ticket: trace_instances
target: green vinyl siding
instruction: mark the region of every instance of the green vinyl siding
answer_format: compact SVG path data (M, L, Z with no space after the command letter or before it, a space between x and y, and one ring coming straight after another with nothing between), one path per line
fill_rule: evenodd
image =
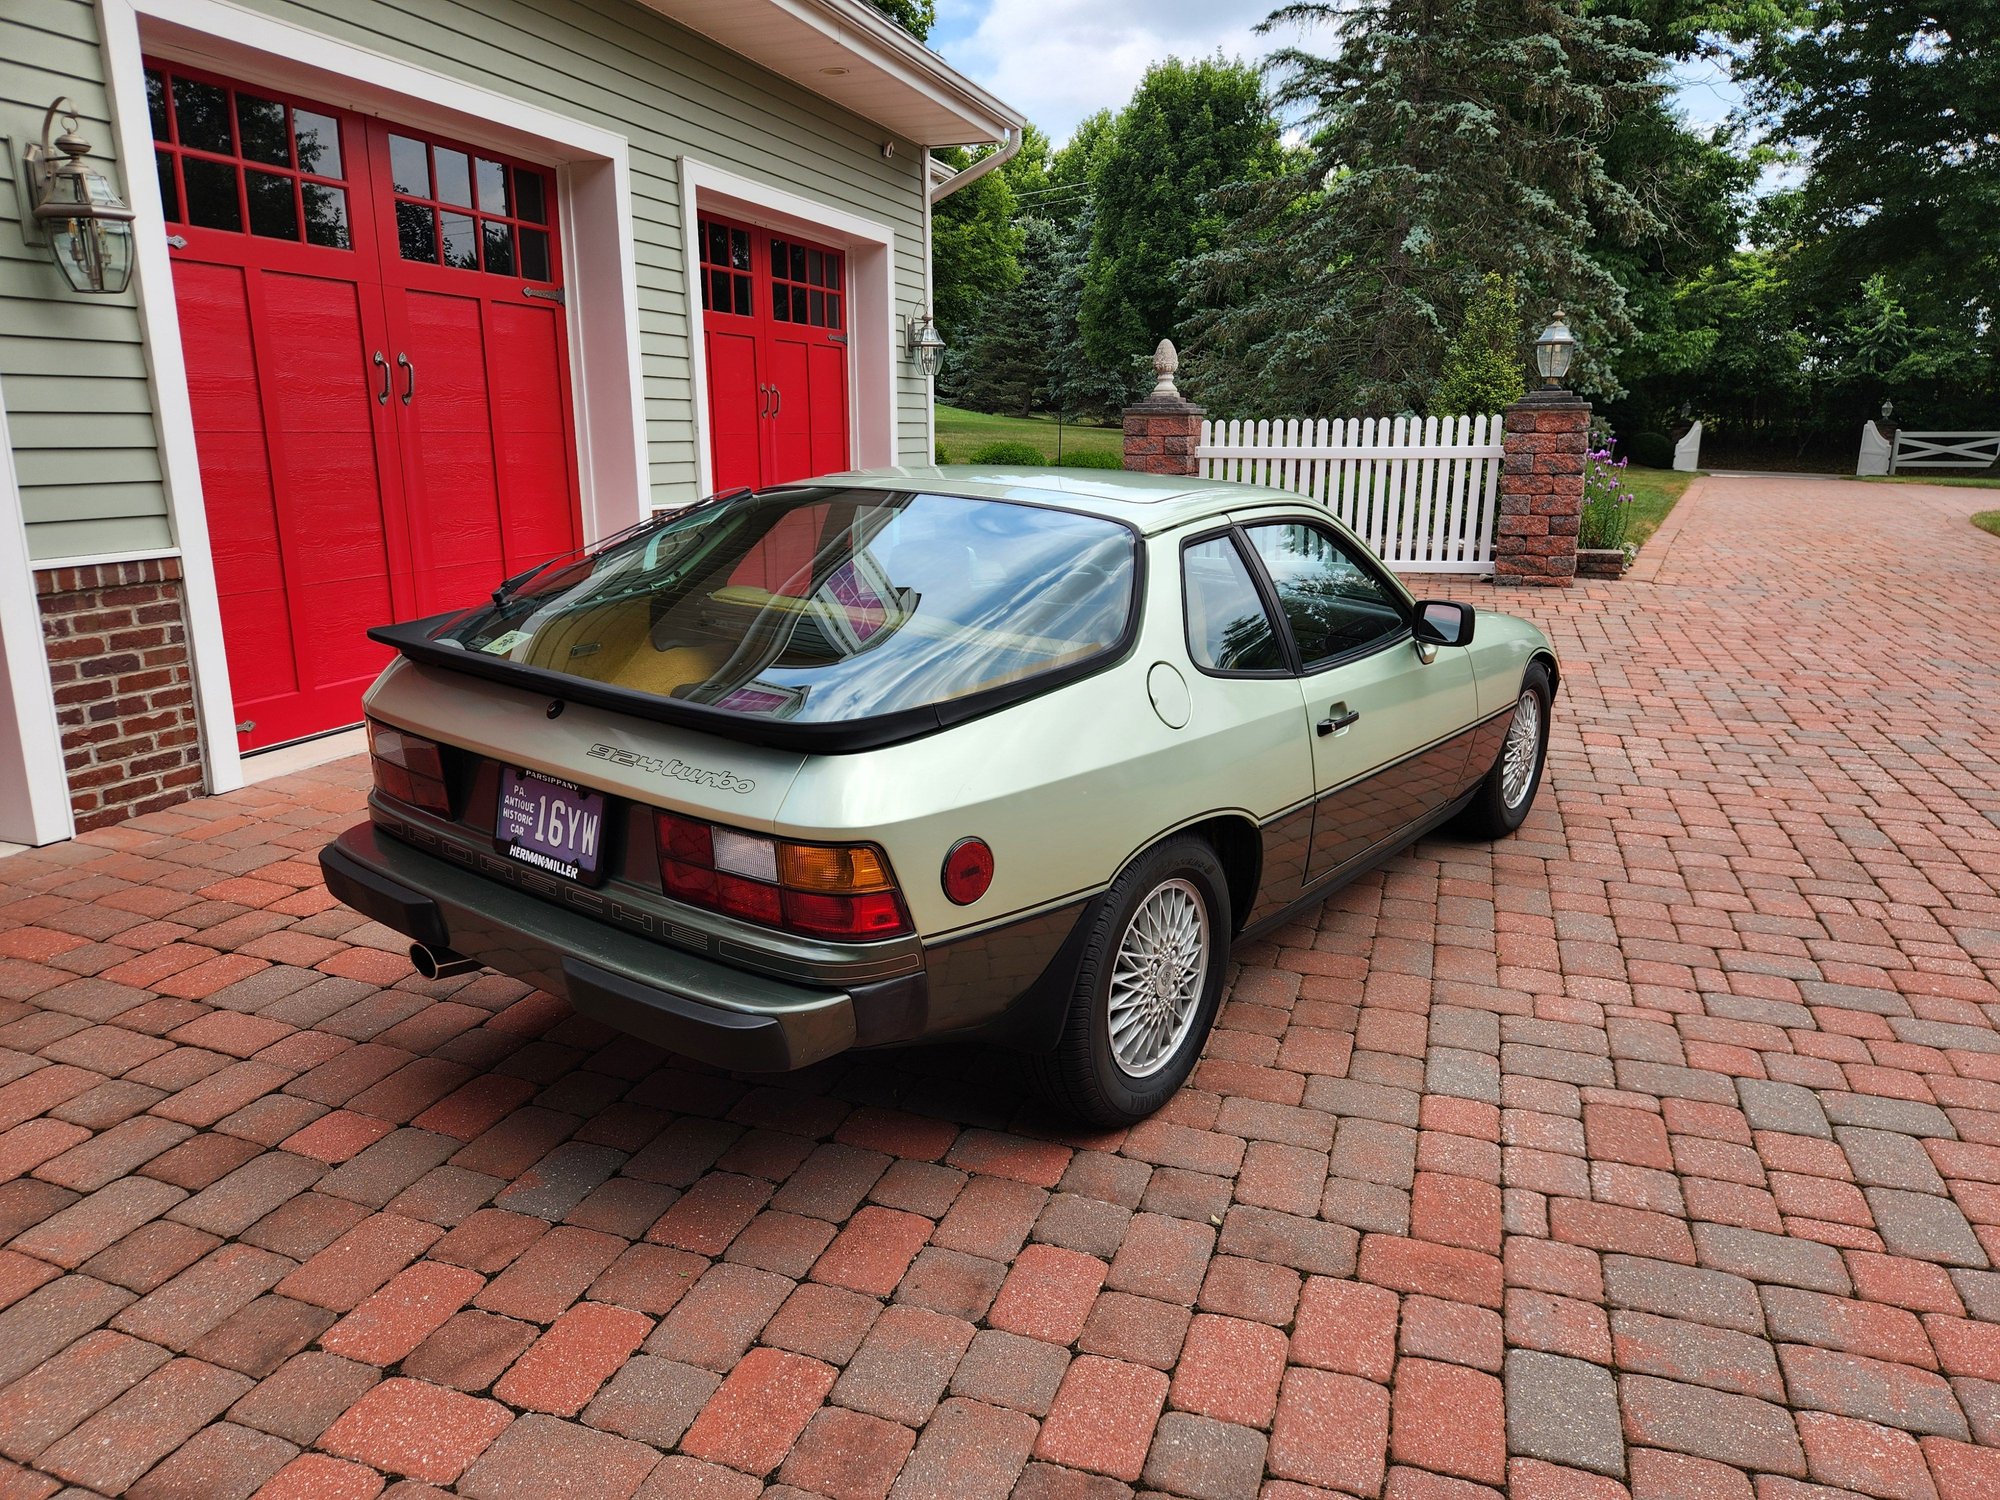
M689 499L697 488L695 374L678 164L682 156L885 225L897 236L893 281L899 321L924 303L924 153L902 141L889 161L880 154L886 132L627 0L239 0L262 14L618 134L630 141L634 249L649 477L655 504ZM163 546L170 542L132 298L84 300L62 291L42 249L24 246L14 226L0 224L0 368L20 458L31 547L37 559ZM32 0L33 25L0 16L0 58L35 58L35 65L0 61L1 129L24 132L59 91L75 97L102 158L111 143L94 11L84 0ZM896 433L902 461L926 462L926 384L898 351ZM74 413L74 462L27 446L66 429L44 418ZM12 181L0 185L0 219L18 215Z
M93 164L123 184L110 122L95 10L86 0L35 0L24 6L0 6L0 134L7 137L0 181L0 383L16 458L31 559L39 561L113 553L156 551L172 545L140 324L134 297L82 297L68 291L44 246L25 242L19 168L23 147L39 139L43 113L59 94L70 97L95 151Z

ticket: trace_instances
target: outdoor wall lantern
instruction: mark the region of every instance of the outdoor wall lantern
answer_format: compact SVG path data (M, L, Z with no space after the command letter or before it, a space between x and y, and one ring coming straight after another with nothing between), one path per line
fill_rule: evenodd
M911 319L908 330L909 353L927 380L935 378L947 346L930 313L926 311Z
M1577 343L1566 322L1566 314L1558 309L1551 323L1540 336L1536 345L1536 363L1545 387L1551 389L1561 387L1571 368Z
M25 148L25 173L36 226L47 236L53 259L74 292L119 295L129 284L134 262L134 211L119 198L109 179L85 163L92 146L78 134L80 123L70 99L58 97L45 115L41 142ZM50 135L59 117L64 121L65 132L51 143Z

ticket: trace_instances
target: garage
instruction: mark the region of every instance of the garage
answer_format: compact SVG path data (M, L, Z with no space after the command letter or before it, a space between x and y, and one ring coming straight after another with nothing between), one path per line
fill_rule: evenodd
M177 64L147 61L150 117L240 751L267 748L358 723L361 693L389 654L365 638L367 627L442 612L475 599L502 577L581 543L555 175L506 154Z

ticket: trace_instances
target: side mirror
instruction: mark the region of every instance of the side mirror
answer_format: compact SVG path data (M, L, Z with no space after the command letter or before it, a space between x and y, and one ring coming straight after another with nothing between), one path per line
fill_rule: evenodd
M1474 636L1476 613L1472 606L1452 601L1428 600L1417 603L1414 625L1415 638L1422 643L1445 646L1464 646L1470 644Z

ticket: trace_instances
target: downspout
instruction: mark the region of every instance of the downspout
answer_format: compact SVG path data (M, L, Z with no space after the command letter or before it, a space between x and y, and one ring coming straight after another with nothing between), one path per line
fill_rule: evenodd
M1024 132L1009 128L1005 132L998 149L930 188L929 201L933 206L992 171L1004 165L1018 153L1024 141Z

